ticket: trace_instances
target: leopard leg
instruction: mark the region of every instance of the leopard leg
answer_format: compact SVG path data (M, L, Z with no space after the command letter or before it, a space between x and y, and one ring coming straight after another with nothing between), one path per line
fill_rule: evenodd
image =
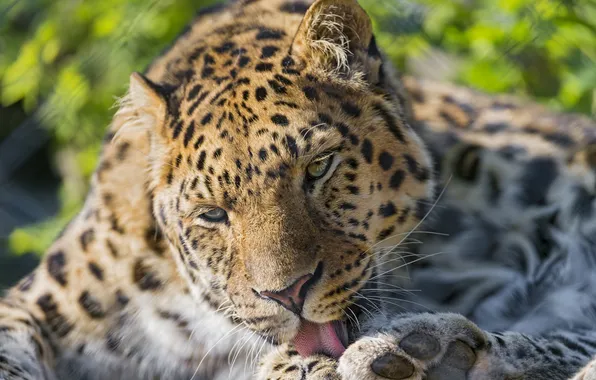
M261 380L341 380L336 371L337 361L322 355L317 355L306 358L302 358L291 346L286 345L282 345L264 357L260 364L256 379Z
M521 379L544 380L565 380L578 371L596 351L596 332L557 332L541 338L531 337L517 333L498 334L485 332L462 315L446 314L429 314L407 315L382 324L383 328L362 338L348 348L339 361L338 371L344 380L365 380L396 379L421 380L514 380Z
M39 327L29 313L15 305L0 299L0 380L56 380L51 370L51 354L43 338Z

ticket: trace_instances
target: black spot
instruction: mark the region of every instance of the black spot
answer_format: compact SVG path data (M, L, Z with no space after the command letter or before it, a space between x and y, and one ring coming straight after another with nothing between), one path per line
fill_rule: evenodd
M65 270L66 262L66 258L64 252L58 251L48 256L47 263L48 267L48 271L51 277L58 282L61 286L66 286L67 283Z
M37 304L40 308L44 314L47 325L50 329L53 332L59 337L65 337L73 329L73 325L69 323L63 315L59 313L58 307L51 294L47 293L38 298Z
M249 58L246 56L241 56L238 62L239 67L243 68L244 67L249 63L250 63L250 58Z
M293 82L287 78L282 75L278 74L275 74L274 77L275 79L285 85L291 85Z
M365 138L362 144L361 151L361 152L363 156L367 163L372 163L373 151L373 147L372 143L369 139Z
M182 121L178 121L175 125L173 131L173 139L177 139L178 135L179 136L183 129L183 125Z
M267 90L263 87L258 87L255 91L255 96L257 100L258 101L262 101L266 99L267 95Z
M96 264L97 263L91 262L88 265L88 267L93 276L97 278L98 280L103 281L104 277L103 269Z
M400 169L398 169L391 177L389 183L390 187L395 190L399 189L401 186L404 180L406 175L404 171Z
M398 212L397 211L393 202L389 201L388 203L384 204L382 204L379 208L379 215L386 218L394 215Z
M193 147L195 151L196 150L202 145L205 139L204 135L200 135L196 142L195 142Z
M344 112L348 115L353 117L357 117L360 116L361 112L360 108L354 104L350 102L346 101L341 104L341 107Z
M105 313L102 308L101 303L87 291L83 291L81 295L78 300L80 305L87 313L92 319L97 319L105 317Z
M194 85L187 95L187 100L190 100L196 97L202 89L203 86L199 84L195 85Z
M359 188L356 186L349 185L345 187L350 193L354 195L358 195L359 193Z
M224 53L229 51L235 47L235 43L230 41L225 42L219 46L214 48L215 51L220 54Z
M130 147L130 143L126 142L123 142L123 143L119 145L116 157L119 161L123 161L125 159L126 155L127 152Z
M282 38L285 33L283 31L279 31L268 29L263 28L257 33L256 38L258 40L278 40Z
M211 67L204 67L201 73L201 77L202 79L206 79L208 78L214 73L214 69Z
M562 147L570 147L574 145L575 143L573 139L568 135L564 133L560 132L554 132L544 136L545 140Z
M310 86L306 86L302 88L302 89L304 93L307 98L308 99L312 101L317 100L319 99L318 94L315 88Z
M149 290L155 290L161 288L162 284L161 280L157 277L155 273L151 271L149 267L145 265L140 258L135 264L133 270L133 281L140 289L144 291Z
M287 126L289 125L289 121L286 116L279 114L274 114L271 118L271 119L276 125L283 126Z
M288 135L285 136L284 144L286 148L292 157L298 157L298 147L294 138Z
M258 154L261 161L265 161L267 158L267 152L265 148L261 148Z
M212 120L213 116L212 113L207 113L201 120L201 125L204 125L202 126L209 124Z
M214 151L213 156L213 158L217 159L221 157L223 149L222 148L218 148Z
M467 181L472 181L476 180L479 170L481 162L480 153L481 147L476 145L469 145L462 149L459 153L458 157L454 162L454 174L461 179Z
M336 123L335 126L342 136L343 137L347 137L349 133L349 129L348 126L342 123Z
M355 210L357 208L356 205L355 205L351 203L345 202L339 205L339 207L340 209L345 210Z
M197 169L199 170L203 170L205 166L206 154L207 153L203 150L200 154L197 163Z
M83 251L86 251L89 245L90 244L94 241L95 237L95 233L93 229L91 228L83 232L80 237L80 241Z
M189 125L186 130L184 137L184 142L183 140L184 147L187 147L192 138L193 138L195 130L195 126L194 121L190 121Z
M405 138L403 133L398 124L398 122L394 116L387 110L386 110L384 106L378 103L374 104L373 108L378 112L385 122L390 132L395 136L398 141L405 143Z
M273 65L274 64L270 63L261 62L255 66L255 70L258 72L268 72L272 70L273 69Z
M261 57L259 58L264 59L269 58L275 55L279 50L279 48L275 46L268 45L264 47L263 46L261 53Z
M483 129L486 133L490 134L494 134L507 130L509 126L505 123L488 123L484 125Z
M377 239L379 241L384 240L388 238L394 232L395 228L396 227L392 226L388 228L381 231L378 236Z
M286 88L280 84L280 83L275 80L268 80L268 83L271 88L278 94L286 94L287 92Z
M383 170L388 171L392 166L394 161L394 157L392 155L385 151L383 151L379 156L379 163Z
M285 3L279 8L281 12L297 14L305 14L306 12L309 8L309 4L305 2L299 1L290 1Z

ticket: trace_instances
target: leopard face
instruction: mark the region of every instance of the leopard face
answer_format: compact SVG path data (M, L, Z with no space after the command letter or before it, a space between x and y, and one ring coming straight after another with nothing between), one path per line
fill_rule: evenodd
M170 70L150 79L137 74L132 76L128 105L134 123L142 124L151 136L150 167L154 214L176 258L180 270L196 299L207 300L259 334L277 342L289 341L296 335L303 320L320 323L344 319L354 296L379 271L375 248L381 244L394 244L419 223L432 203L433 184L430 161L425 148L405 120L405 111L388 79L372 35L369 18L355 1L316 1L304 15L288 12L264 19L257 15L272 11L252 1L230 12L243 16L203 35L203 40L180 39L177 57L168 63ZM286 289L299 281L309 289L300 288L301 305L285 305L269 295Z

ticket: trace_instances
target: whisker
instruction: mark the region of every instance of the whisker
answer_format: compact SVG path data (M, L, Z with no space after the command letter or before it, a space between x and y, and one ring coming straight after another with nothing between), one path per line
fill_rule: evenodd
M216 342L203 356L199 363L190 380L194 380L202 364L205 359L214 348L221 342L233 334L238 332L239 327L242 332L242 328L246 328L244 326L239 324L229 331Z

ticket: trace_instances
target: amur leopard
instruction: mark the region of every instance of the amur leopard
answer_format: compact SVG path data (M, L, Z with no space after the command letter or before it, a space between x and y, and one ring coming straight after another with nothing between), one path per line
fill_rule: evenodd
M462 314L443 312L402 312L390 298L378 295L398 283L404 262L386 257L409 242L414 232L431 219L439 196L457 200L470 215L489 208L499 218L498 209L482 197L490 188L458 193L457 181L483 176L478 158L482 150L550 157L571 176L576 161L566 159L571 151L579 152L581 173L594 167L593 152L582 145L596 134L595 122L578 116L554 114L536 105L523 105L509 98L491 97L453 86L399 76L377 47L368 16L355 0L243 0L205 10L143 74L135 73L108 132L84 207L57 238L38 267L0 300L0 380L108 379L279 379L283 380L372 379L567 379L579 371L596 352L596 329L569 327L536 336L513 331L487 332ZM457 178L452 188L444 174L453 170Z

